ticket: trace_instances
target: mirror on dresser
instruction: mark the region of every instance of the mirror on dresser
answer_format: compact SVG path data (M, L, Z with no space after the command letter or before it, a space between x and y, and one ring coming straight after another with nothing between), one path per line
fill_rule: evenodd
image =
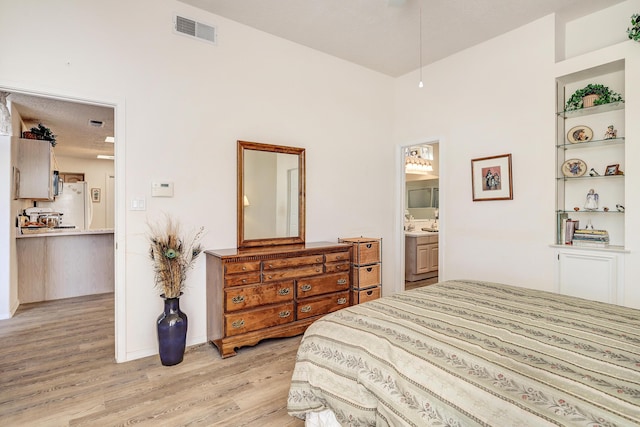
M238 187L237 202L238 248L243 248L301 243L305 243L305 149L299 148L243 141L238 141Z

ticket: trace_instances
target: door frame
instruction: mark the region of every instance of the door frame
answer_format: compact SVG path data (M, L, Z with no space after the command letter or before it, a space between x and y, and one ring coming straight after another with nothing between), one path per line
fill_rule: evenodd
M90 104L114 109L114 130L116 143L114 149L114 168L116 176L114 198L114 249L115 253L114 262L114 330L115 358L117 362L126 362L126 323L125 300L126 261L125 256L126 252L125 243L126 204L124 199L125 191L125 127L125 98L111 95L107 96L99 95L84 96L63 91L55 92L47 89L30 86L26 87L0 81L0 90L13 93L18 93L30 96L53 99L75 103Z
M446 151L441 137L426 137L399 144L396 151L397 156L396 161L397 168L396 173L396 187L397 189L394 228L397 237L395 243L395 264L398 268L393 293L401 292L405 290L405 249L404 226L404 214L406 202L406 191L405 164L404 153L406 148L417 145L438 144L439 184L439 188L443 188L446 178L442 166L446 157ZM444 192L439 191L439 218L438 222L439 232L438 280L442 282L444 274L444 244L445 227L446 221L443 222L445 201L443 197Z

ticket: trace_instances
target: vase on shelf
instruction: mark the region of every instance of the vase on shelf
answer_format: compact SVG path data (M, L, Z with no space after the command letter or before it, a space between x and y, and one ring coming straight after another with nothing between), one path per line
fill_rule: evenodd
M179 303L179 297L173 298L166 298L164 294L160 295L164 300L164 310L157 320L157 329L159 348L159 354L163 366L170 366L178 364L183 360L186 344L186 338L188 322L187 315L180 310Z

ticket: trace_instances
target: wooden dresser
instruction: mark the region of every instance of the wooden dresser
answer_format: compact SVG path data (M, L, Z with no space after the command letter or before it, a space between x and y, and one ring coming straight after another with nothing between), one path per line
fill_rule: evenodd
M285 337L301 334L317 317L349 305L351 245L347 244L319 242L296 245L262 247L243 249L206 250L207 300L207 339L218 348L223 358L235 355L235 350L241 346L254 345L266 338Z

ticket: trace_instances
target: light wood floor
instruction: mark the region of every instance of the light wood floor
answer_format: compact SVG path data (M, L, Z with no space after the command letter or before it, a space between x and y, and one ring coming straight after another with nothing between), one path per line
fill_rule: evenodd
M131 425L176 426L191 425L214 426L303 426L304 422L286 415L286 403L289 383L300 337L266 341L253 348L241 349L235 357L221 359L216 349L206 343L188 348L183 363L172 367L163 367L157 355L117 365L114 360L113 293L22 305L12 319L0 320L0 426L114 426Z
M437 283L438 281L438 277L427 279L411 282L405 282L405 290L415 289L416 288L426 286Z

